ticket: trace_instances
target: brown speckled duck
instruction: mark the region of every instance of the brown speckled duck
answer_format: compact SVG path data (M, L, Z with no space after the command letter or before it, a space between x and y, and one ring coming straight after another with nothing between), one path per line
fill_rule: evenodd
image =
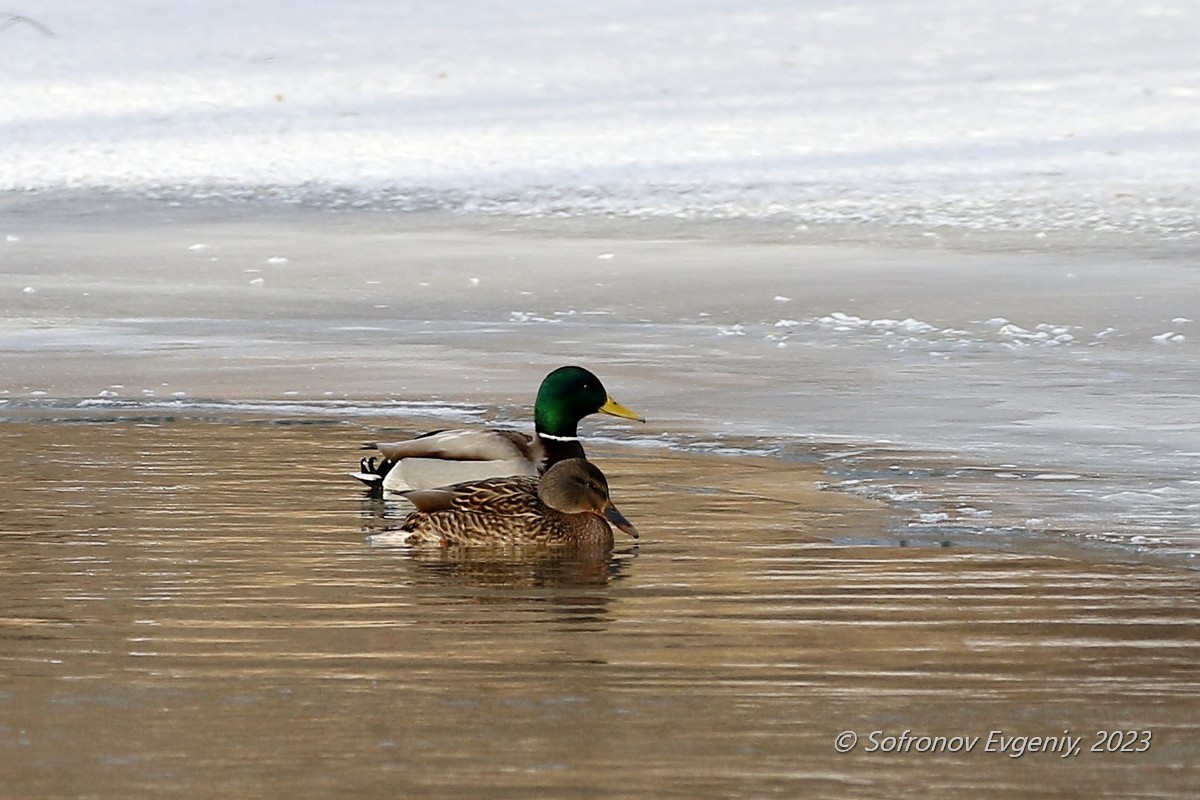
M507 545L575 546L611 549L614 540L610 522L633 537L638 538L637 529L612 505L605 476L596 466L580 457L556 462L540 479L527 476L513 476L461 483L438 489L408 491L403 494L418 508L404 520L400 530L409 534L402 540L408 545L438 545L444 547Z

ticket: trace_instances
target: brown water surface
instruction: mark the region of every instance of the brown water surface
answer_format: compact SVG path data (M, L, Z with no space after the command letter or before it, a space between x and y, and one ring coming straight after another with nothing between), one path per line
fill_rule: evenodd
M396 510L365 500L345 476L364 426L345 420L152 417L106 419L34 419L0 424L10 474L0 490L0 796L7 798L256 797L902 797L921 787L924 798L1195 797L1200 789L1200 576L1184 568L1103 560L1105 553L1040 552L1036 547L898 547L861 544L894 541L894 511L814 488L817 469L773 460L692 457L665 451L592 447L622 510L641 528L643 539L600 562L495 555L463 561L367 544L367 536L395 524ZM1080 754L985 752L992 730L1011 736L1082 736ZM1138 731L1129 752L1089 752L1101 730ZM909 736L982 737L970 752L926 752L935 740L900 739ZM859 736L852 753L838 754L834 739L846 730Z

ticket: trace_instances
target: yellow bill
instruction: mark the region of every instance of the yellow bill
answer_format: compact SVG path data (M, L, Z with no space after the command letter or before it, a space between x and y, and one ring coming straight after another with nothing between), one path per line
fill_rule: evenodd
M600 408L600 412L622 418L645 422L645 419L639 414L617 402L610 396L608 396L604 405Z

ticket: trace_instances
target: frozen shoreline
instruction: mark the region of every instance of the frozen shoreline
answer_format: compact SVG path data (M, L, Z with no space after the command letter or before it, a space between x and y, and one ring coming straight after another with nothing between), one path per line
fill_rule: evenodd
M612 238L648 241L694 241L735 244L779 244L865 250L982 255L1007 253L1159 259L1187 259L1195 256L1196 244L1191 235L1173 236L1143 229L1088 226L1044 230L1034 227L975 228L952 224L893 223L863 218L853 219L805 220L791 213L771 216L725 216L700 209L687 214L658 215L636 210L619 213L598 213L495 206L486 210L457 206L391 205L377 197L350 189L310 186L294 193L275 187L234 186L210 187L181 186L159 190L53 188L41 190L0 192L0 213L14 220L45 218L80 222L139 217L165 225L180 215L217 224L239 218L286 223L309 216L336 224L353 225L355 220L383 220L378 227L399 231L460 231L490 234L516 231L546 238Z
M690 239L648 224L615 227L621 237L536 221L323 212L267 206L240 209L152 205L12 214L1 245L7 286L0 352L6 377L0 410L45 403L318 403L363 408L368 419L413 401L523 410L540 375L561 363L584 362L601 374L617 396L655 421L655 431L611 431L617 439L644 436L660 443L726 442L787 458L829 451L849 490L910 505L922 526L1060 531L1140 547L1200 553L1200 424L1190 417L1200 383L1195 265L1171 252L968 252L739 238Z

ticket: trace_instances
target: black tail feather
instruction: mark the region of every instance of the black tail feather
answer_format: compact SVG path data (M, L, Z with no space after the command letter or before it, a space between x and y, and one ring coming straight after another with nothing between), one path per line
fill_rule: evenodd
M365 484L370 497L383 497L384 480L397 462L389 459L372 457L360 459L360 470L358 474L351 473L351 475Z
M369 457L360 460L360 469L364 474L375 475L379 476L380 483L385 478L391 470L398 462L390 459L384 458Z

